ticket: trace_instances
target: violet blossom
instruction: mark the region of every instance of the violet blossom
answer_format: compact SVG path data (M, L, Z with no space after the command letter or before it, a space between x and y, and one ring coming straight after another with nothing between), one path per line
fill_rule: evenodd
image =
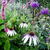
M35 2L36 1L30 3L30 5L31 7L35 8L39 7L39 3L37 1Z
M47 8L43 8L40 12L40 14L43 14L48 15L49 13L49 9Z

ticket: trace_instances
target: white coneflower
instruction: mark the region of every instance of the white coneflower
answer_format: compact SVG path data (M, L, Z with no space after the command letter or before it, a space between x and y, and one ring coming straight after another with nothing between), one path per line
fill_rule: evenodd
M7 28L5 28L5 32L6 32L8 36L13 36L18 33L15 32L15 30L11 30Z
M22 28L27 28L28 26L28 24L24 23L22 23L18 26Z
M35 47L39 42L39 40L37 36L32 32L30 32L30 33L25 35L22 40L23 42L24 40L23 44L26 44L24 43L28 42L29 39L29 45L30 47L33 43Z

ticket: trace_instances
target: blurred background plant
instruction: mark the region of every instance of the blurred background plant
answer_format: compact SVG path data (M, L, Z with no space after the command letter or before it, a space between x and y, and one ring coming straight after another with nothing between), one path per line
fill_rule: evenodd
M1 15L2 13L1 14L2 10L3 5L2 7L2 1L4 1L4 0L1 1L1 0L0 1L0 50L24 50L22 49L27 50L43 50L41 49L46 50L50 50L50 4L50 0L11 0L7 0L7 4L5 8L5 15L6 19L3 20ZM38 43L39 42L36 46L34 46L33 42L35 39L35 43L37 43L36 40L37 40L36 37L34 39L35 34L38 38L39 39ZM23 43L22 38L24 38L25 36L24 43L25 42L27 42L26 44ZM29 43L33 43L32 44L30 47L28 43L29 42ZM34 40L33 41L29 40L32 39L33 36ZM6 33L5 31L5 28L7 28L9 29L6 29ZM48 8L48 10L44 10L47 8ZM30 32L34 32L32 33L30 35ZM46 12L49 12L49 13L46 14ZM26 40L25 39L27 39L28 38L28 41ZM36 5L39 4L38 6ZM43 10L42 12L40 11ZM30 36L31 38L29 39ZM36 2L38 1L38 3ZM35 2L35 6L34 4ZM27 36L28 34L29 36Z

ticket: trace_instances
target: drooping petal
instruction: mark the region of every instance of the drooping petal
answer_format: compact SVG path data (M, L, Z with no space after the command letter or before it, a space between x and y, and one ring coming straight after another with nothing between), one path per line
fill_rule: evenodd
M22 23L18 26L22 28L27 28L28 26L28 24L24 23Z
M23 43L25 44L28 40L30 38L28 37L26 38L25 39Z
M30 36L27 34L23 37L22 41Z
M31 46L32 41L32 37L30 37L29 42L29 46Z
M16 30L13 30L14 34L18 34L14 31Z
M29 26L25 23L24 22L24 27L28 28L27 27Z
M37 45L37 41L36 37L33 37L33 42L35 47Z
M22 23L18 26L22 28L23 27L23 23Z

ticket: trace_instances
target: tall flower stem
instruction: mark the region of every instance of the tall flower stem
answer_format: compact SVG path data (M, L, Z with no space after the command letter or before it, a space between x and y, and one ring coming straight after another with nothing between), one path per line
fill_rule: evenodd
M36 14L36 9L34 9L34 17Z
M36 9L33 9L33 19L36 15Z

